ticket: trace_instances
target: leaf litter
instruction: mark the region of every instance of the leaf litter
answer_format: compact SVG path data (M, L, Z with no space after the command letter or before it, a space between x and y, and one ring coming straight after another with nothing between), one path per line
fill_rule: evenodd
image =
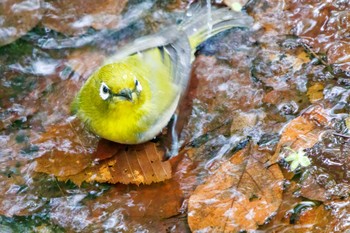
M168 160L163 157L164 153L161 143L149 143L134 147L124 146L98 139L69 117L71 100L84 81L100 64L106 53L93 46L58 51L39 49L32 41L42 27L50 28L52 37L62 37L55 30L66 35L83 35L94 30L118 28L123 8L133 9L125 2L107 1L93 9L88 4L81 8L75 7L79 1L65 5L71 8L67 12L59 2L45 2L46 11L36 8L27 24L18 25L6 14L6 22L19 29L18 34L5 38L3 43L12 43L1 48L1 67L4 77L1 81L0 103L1 155L0 167L1 201L0 213L6 217L0 219L0 229L14 228L14 223L23 222L39 229L64 229L77 232L106 231L159 231L174 232L205 231L233 232L255 230L269 232L343 232L348 230L349 196L350 190L348 168L349 133L347 120L349 109L348 39L347 32L349 18L345 10L349 4L341 1L296 1L283 3L267 1L238 1L256 21L254 30L233 29L207 41L198 48L192 71L192 82L186 102L182 106L190 115L184 118L180 139L184 145L179 155ZM193 1L178 1L174 4L161 3L166 10L151 16L155 22L163 22L161 16L183 10ZM15 42L11 42L35 26L34 30ZM233 8L237 1L224 1ZM101 23L102 17L111 19ZM69 22L63 25L62 17ZM28 219L19 221L18 216ZM47 42L51 38L40 38Z

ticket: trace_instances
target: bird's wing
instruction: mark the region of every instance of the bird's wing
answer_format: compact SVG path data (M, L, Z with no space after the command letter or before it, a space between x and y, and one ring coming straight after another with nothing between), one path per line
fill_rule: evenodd
M179 86L180 90L185 90L187 86L189 74L190 73L191 57L192 52L187 34L183 31L178 30L177 26L172 26L167 29L154 35L146 36L138 39L125 46L115 54L105 60L104 65L120 61L134 54L144 54L145 59L153 59L153 63L158 55L159 54L155 54L155 48L162 55L161 60L164 66L169 70L170 74L169 76L175 85ZM150 62L150 66L152 66Z

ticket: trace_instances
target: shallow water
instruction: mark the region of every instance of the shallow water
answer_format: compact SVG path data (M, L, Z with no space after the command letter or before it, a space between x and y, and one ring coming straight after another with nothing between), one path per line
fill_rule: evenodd
M60 175L73 174L91 161L87 157L96 152L98 138L78 127L71 131L61 126L70 116L70 104L82 84L104 59L134 39L157 31L179 22L185 17L187 7L193 1L105 1L97 6L75 2L29 1L7 0L0 7L3 13L0 23L0 69L2 76L0 84L0 232L190 232L190 230L219 231L257 230L264 232L305 232L309 231L342 232L348 230L349 192L348 152L349 148L349 95L348 18L347 1L251 1L243 8L256 20L251 28L233 28L211 38L199 45L192 67L188 96L181 102L178 126L180 153L169 160L174 173L169 181L147 185L132 185L82 182L81 187L70 181L59 181ZM81 164L69 165L68 159L60 161L51 175L34 171L39 159L51 153L58 156L79 155ZM312 164L306 167L300 166L293 172L285 158L291 153L286 148L303 151ZM230 163L238 170L227 177L251 175L252 179L242 178L241 183L223 184L224 169L231 172ZM242 148L252 148L248 156L242 161L260 172L252 173L235 160ZM252 206L245 218L237 218L240 213L233 208L239 206L245 194L249 197L247 203ZM223 194L227 195L233 207L225 210L225 219L205 213L216 213L224 204ZM213 196L198 202L205 193L200 190L213 186L219 191ZM276 194L275 202L260 204L260 200L268 202L270 193L262 188L270 184ZM214 228L206 228L194 218L202 214L210 220ZM216 5L232 4L232 1L216 1ZM209 1L203 1L203 7L207 7ZM60 25L60 16L65 23ZM22 12L19 16L11 13ZM215 6L209 6L212 12Z

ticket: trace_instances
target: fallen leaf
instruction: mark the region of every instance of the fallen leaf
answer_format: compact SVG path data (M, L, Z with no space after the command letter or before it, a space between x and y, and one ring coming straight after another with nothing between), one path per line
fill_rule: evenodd
M314 103L319 100L323 99L324 95L323 96L324 85L321 83L316 83L310 87L309 88L307 92L307 94L311 103Z
M84 48L85 49L77 50L73 51L67 58L65 64L66 66L70 68L74 71L76 76L77 75L85 79L91 75L103 62L106 57L107 56L100 51L95 51Z
M111 158L103 160L96 164L90 166L80 173L73 176L62 176L57 178L60 180L70 180L79 185L84 181L89 182L101 182L131 184L150 184L153 182L160 182L171 178L171 166L169 161L163 161L163 153L157 148L156 144L152 142L133 146L125 146L123 150L119 150ZM116 144L117 147L120 144Z
M258 52L257 56L254 58L251 71L253 77L265 86L270 87L274 90L279 91L293 90L293 97L296 97L294 86L300 85L300 77L303 81L304 77L298 74L308 72L306 68L307 68L310 61L303 47L297 44L298 41L290 39L284 38L275 41L272 44L271 41L263 46ZM276 43L294 44L295 48L290 48L286 46L286 48L280 46L276 47Z
M102 202L113 203L115 208L116 206L125 207L127 206L127 200L120 202L123 199L127 199L132 200L133 205L128 208L127 214L135 218L159 218L163 219L180 214L181 205L183 200L183 194L178 182L172 179L161 183L154 183L150 185L130 186L121 187L113 188L109 193L111 196L107 198L107 197L100 198Z
M105 186L109 188L102 195L98 194L93 198L84 198L82 209L70 210L72 205L67 204L66 198L62 197L55 201L53 209L51 213L55 222L63 222L74 228L74 221L64 222L65 220L59 217L64 213L67 214L65 219L76 219L82 212L86 214L82 216L85 221L94 223L82 231L92 232L101 229L100 226L103 225L105 231L123 231L127 230L133 232L139 230L139 226L152 232L171 232L174 230L177 232L189 232L188 225L185 217L187 206L187 199L190 192L193 191L198 182L196 171L193 170L195 167L185 151L178 156L172 157L169 161L172 167L173 173L173 178L163 182L155 183L148 185L126 185L118 184ZM118 221L116 225L114 221ZM96 186L101 186L95 183Z
M301 115L290 122L287 125L284 129L276 150L274 155L270 159L269 163L272 164L276 163L281 157L285 147L289 148L296 151L300 149L304 149L311 148L317 141L318 143L320 133L323 131L323 127L327 125L329 121L328 116L324 109L319 104L310 108Z
M122 145L104 140L99 143L96 151L97 138L85 130L81 122L76 121L69 121L65 124L49 127L46 132L42 134L40 139L34 142L43 152L41 156L35 159L35 171L55 175L59 180L64 181L70 180L79 185L83 182L100 182L132 184L149 184L153 182L160 182L171 178L171 166L169 161L163 161L163 153L157 148L156 144L151 142L139 145L131 146Z
M343 10L350 6L348 2L337 3L324 1L307 1L307 4L303 1L290 1L284 5L283 15L285 16L283 21L287 24L293 34L299 37L301 41L311 48L313 54L319 60L324 64L334 64L333 66L341 69L345 71L349 71L348 42L347 38L350 25L350 18L348 12ZM327 59L320 58L319 54L324 54L327 53Z
M350 170L350 159L348 155L350 150L350 144L348 140L336 134L330 129L321 135L320 140L317 144L308 150L308 154L312 161L313 166L308 171L302 178L300 184L301 189L300 192L302 196L312 200L317 200L321 201L342 199L348 197L348 193L350 192L350 187L349 183L350 179L350 175L348 171Z
M100 139L97 146L97 150L96 153L93 154L93 159L96 161L104 160L112 157L121 150L126 148L125 147L127 146L120 144L108 140L102 139Z
M116 28L118 25L120 18L120 14L124 8L128 0L115 0L91 1L81 0L75 1L63 0L61 1L52 1L46 2L46 13L43 17L42 22L44 26L52 29L67 35L77 35L85 33L90 26L98 30Z
M38 23L41 18L41 0L4 0L0 2L1 21L0 19L0 46L11 43L28 32L30 30Z
M262 1L255 1L247 5L247 12L254 17L255 21L259 23L259 24L266 32L260 40L261 41L267 40L269 40L271 36L281 35L290 33L289 28L285 19L285 15L284 13L285 9L284 4L279 4L274 0L266 0Z
M34 213L42 208L46 204L42 200L38 200L36 196L31 193L23 192L24 189L30 189L30 187L26 187L26 182L25 175L31 175L31 170L26 161L21 161L18 159L14 160L1 161L0 172L0 215L11 217L14 215L19 216L24 216L29 215Z
M300 193L302 196L311 200L316 200L324 202L325 201L330 198L328 194L327 196L327 191L325 187L322 187L317 181L317 175L315 174L307 174L305 179L302 182L301 180L300 187L301 185Z
M328 202L325 203L325 205L329 210L330 208L331 217L327 218L326 223L326 230L328 230L324 232L345 232L349 231L350 227L349 215L350 213L350 202L349 197L345 198L347 199Z
M64 124L58 125L54 125L48 128L45 133L42 134L40 138L33 143L38 146L42 154L42 155L35 160L35 171L50 174L57 176L68 176L77 174L89 166L92 161L92 154L95 152L96 138L84 130L82 123L74 119L70 119Z
M173 232L168 230L177 226L179 221L183 222L187 219L178 215L184 214L183 203L183 194L178 182L173 179L158 183L153 183L150 185L126 185L118 184L110 186L108 191L104 192L103 195L97 195L94 199L86 198L83 202L82 208L72 207L76 210L70 210L72 204L65 201L66 197L62 197L55 201L51 214L54 222L61 222L68 225L65 229L70 228L75 228L78 224L73 221L68 221L65 219L78 219L82 218L84 223L88 222L87 227L79 227L81 230L76 229L75 231L93 232L101 230L103 225L103 231L120 232L128 231L129 232L137 232L140 228L149 230L151 232ZM182 228L188 228L187 224L175 230L181 232L189 232L187 231L182 231ZM62 219L62 213L67 214Z
M265 119L266 115L265 112L264 112L257 110L252 110L254 111L244 112L239 111L232 113L234 121L233 119L230 129L231 134L237 134L249 130L247 129L254 130L254 127Z
M327 210L325 205L321 205L314 207L310 207L303 209L298 213L293 213L297 215L293 217L293 221L291 218L289 222L275 223L275 225L266 228L262 228L267 232L284 232L293 233L316 232L334 232L335 228L332 229L329 223L331 221L335 218L331 216L331 211ZM290 215L294 212L291 212L290 214Z
M268 92L264 95L263 102L271 104L276 105L280 103L285 102L292 100L292 99L296 97L292 95L295 93L289 90L272 90Z
M273 227L280 226L286 227L291 224L290 223L291 217L293 213L293 209L297 206L298 203L302 201L302 198L295 195L298 189L298 185L295 181L291 181L291 182L286 184L286 186L283 191L283 199L281 204L278 209L275 216L273 216L269 222L262 226L261 226L260 230L265 230L268 232L275 228Z
M207 179L205 183L197 187L189 200L188 222L192 231L209 230L213 232L238 232L242 230L255 230L276 212L282 201L282 194L283 176L277 164L267 168L254 157L262 157L255 150L248 147L231 156L230 160L222 164L220 168L212 175Z

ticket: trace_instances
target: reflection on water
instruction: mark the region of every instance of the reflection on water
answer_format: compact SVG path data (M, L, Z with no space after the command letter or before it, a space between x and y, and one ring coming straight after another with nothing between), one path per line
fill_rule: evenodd
M182 104L190 115L178 117L184 125L179 138L183 148L179 156L171 161L174 170L173 179L162 184L155 184L148 186L93 184L84 183L79 187L70 182L60 182L53 176L33 172L34 159L54 146L48 143L44 146L33 143L41 138L50 125L58 124L70 116L70 103L86 78L102 63L103 59L134 39L165 28L182 20L191 1L88 1L73 1L5 0L0 5L0 66L1 77L0 86L0 232L113 232L117 231L136 232L183 232L190 231L185 217L188 199L196 187L208 178L237 151L251 143L270 155L265 164L270 165L268 160L274 158L284 131L290 122L301 118L303 126L316 122L309 133L298 128L301 140L284 145L290 147L305 146L306 142L316 141L315 145L304 148L312 163L309 168L297 169L297 175L288 172L288 163L281 161L280 166L287 181L281 206L273 220L257 228L265 232L301 229L308 231L321 228L331 231L348 229L349 220L344 217L348 214L349 173L347 168L349 144L348 128L349 96L349 61L348 36L349 18L347 1L280 1L250 1L244 8L255 20L254 28L234 28L211 38L199 46L192 68L192 78L187 103ZM287 215L305 198L316 204L306 206L295 219ZM305 216L314 213L323 213L326 219L309 223ZM309 113L315 106L323 108L326 124L319 121L320 116ZM212 11L211 1L203 1L203 6ZM94 150L96 137L86 149ZM72 142L67 139L61 146L71 146ZM322 212L323 205L332 211Z

